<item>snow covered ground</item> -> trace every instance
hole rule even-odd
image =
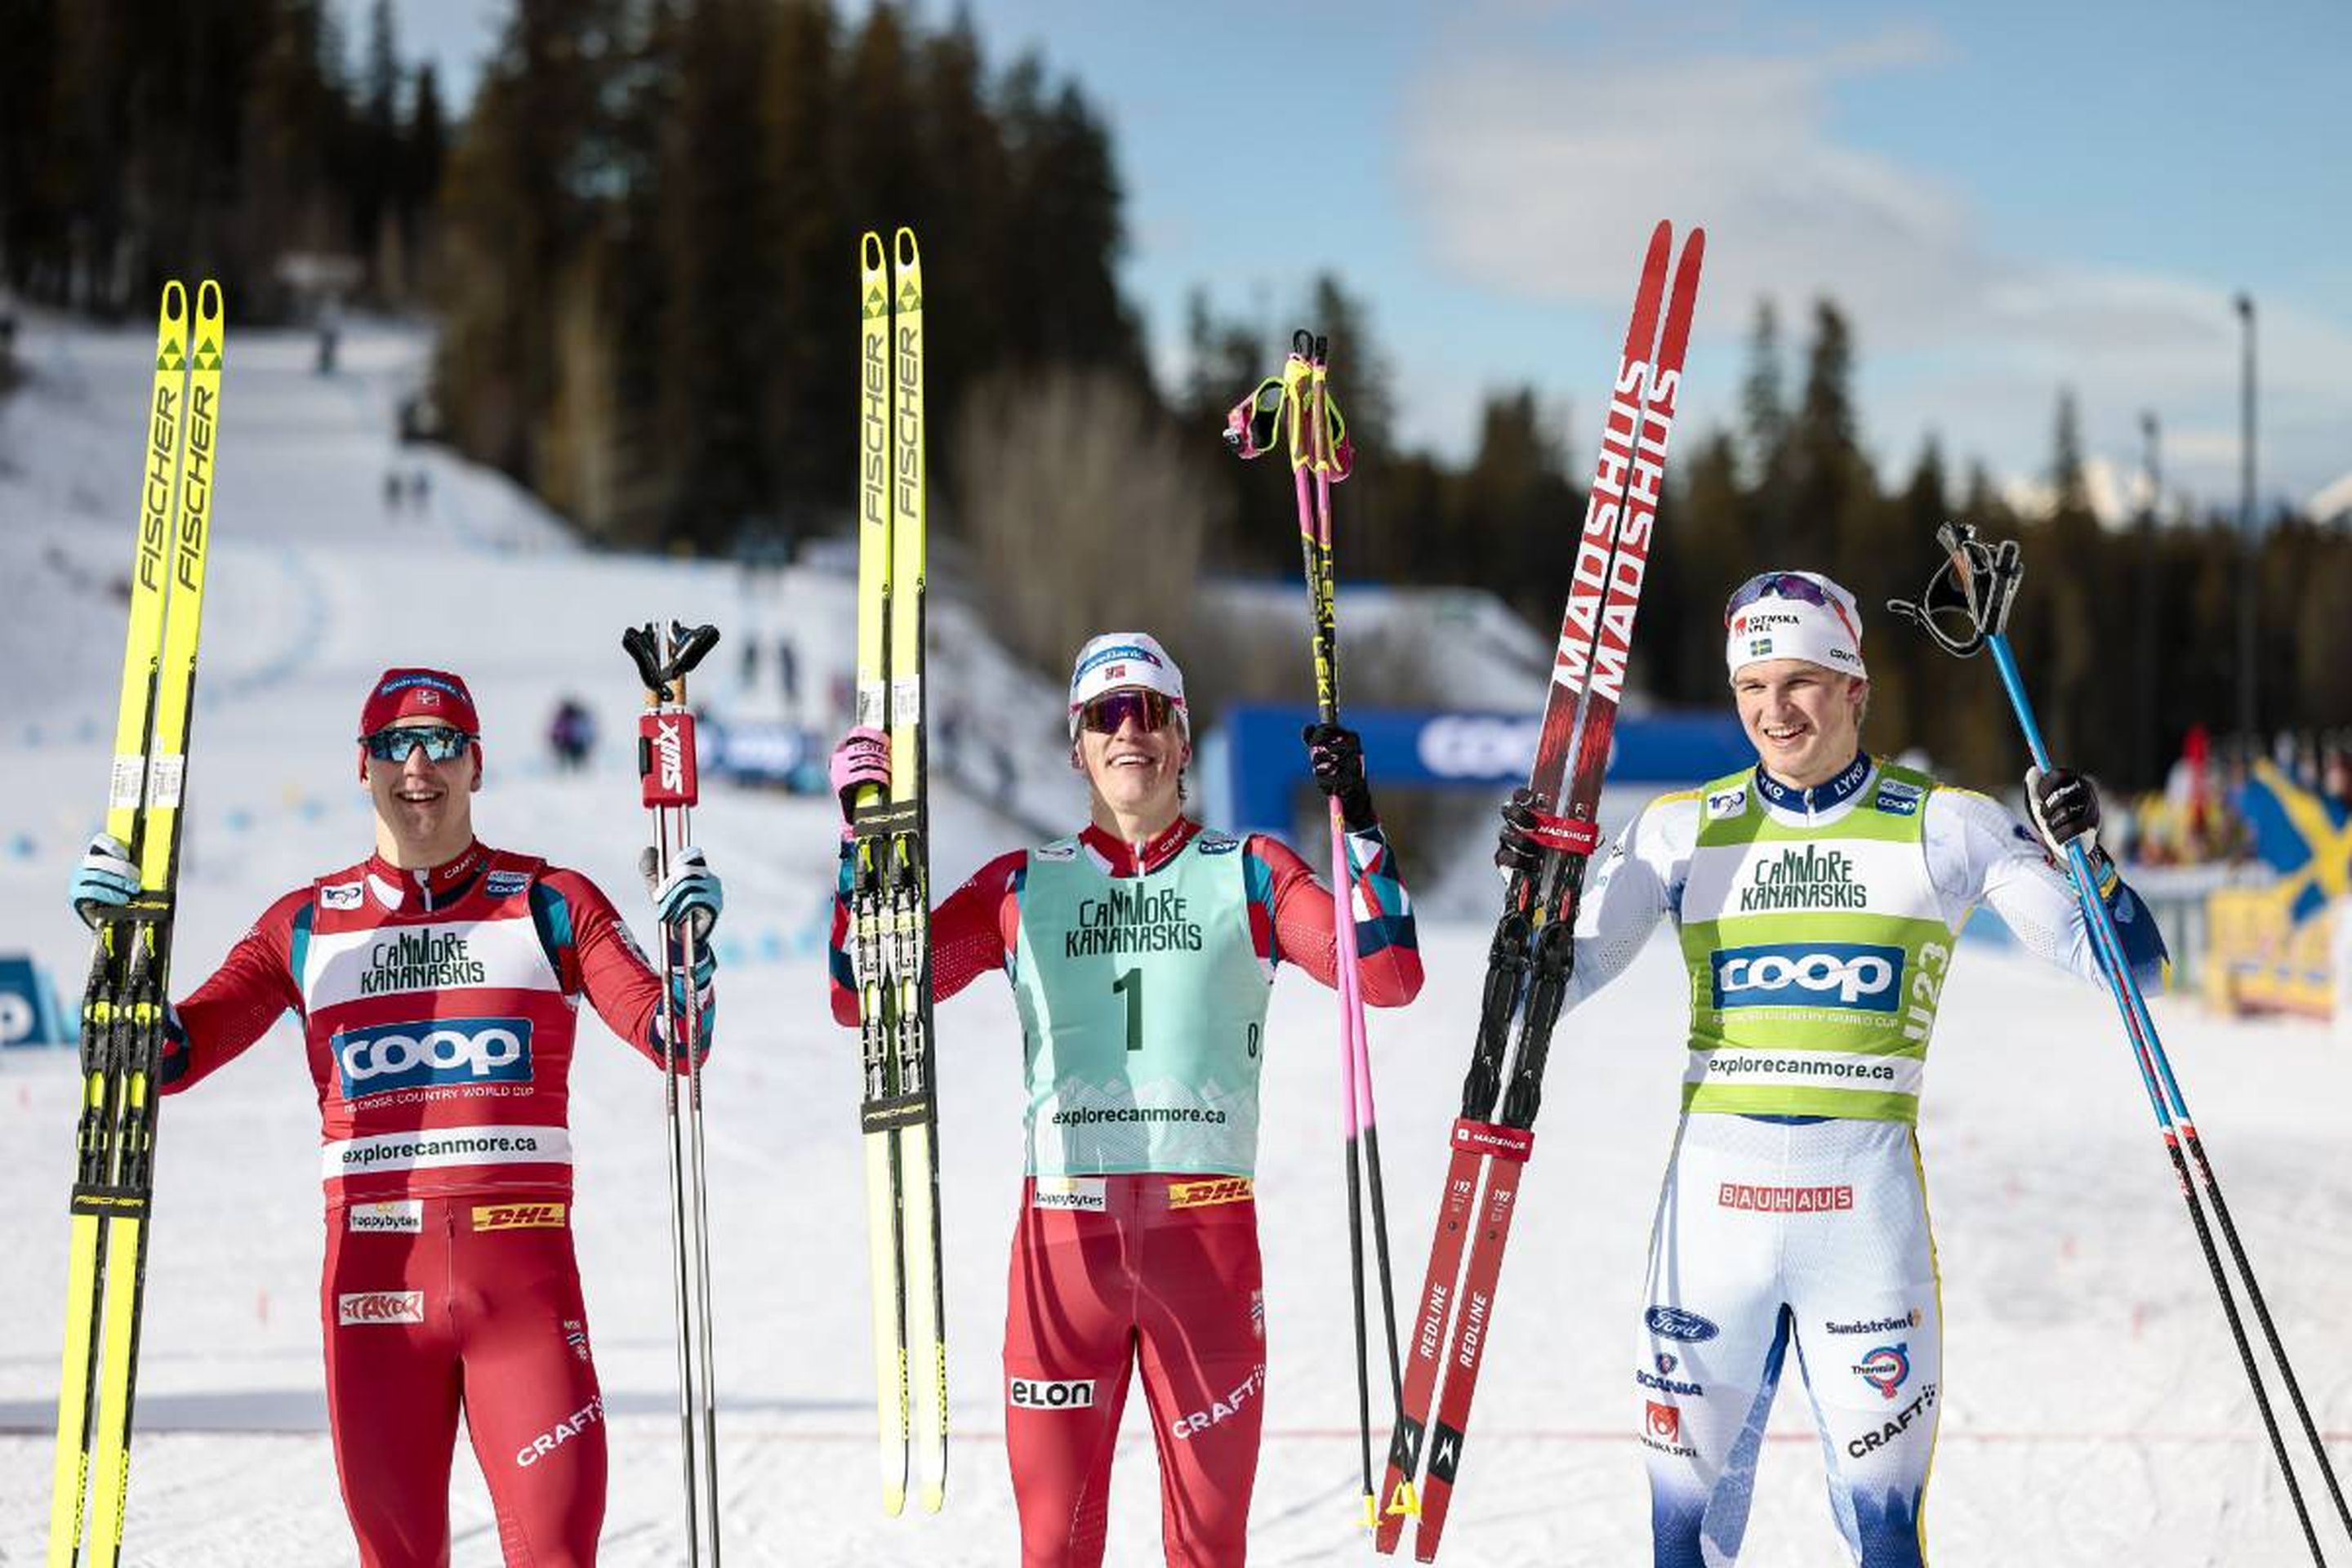
[[[746,580],[732,568],[583,554],[497,477],[390,446],[391,410],[425,350],[413,332],[354,331],[337,380],[311,377],[307,340],[246,332],[232,343],[176,990],[199,978],[274,894],[364,850],[369,819],[351,770],[350,728],[367,679],[387,663],[441,662],[467,672],[491,732],[483,835],[581,866],[635,911],[635,787],[614,741],[585,775],[553,775],[536,759],[555,697],[577,691],[618,737],[635,701],[617,629],[656,615],[794,632],[814,682],[842,652],[849,585],[818,572]],[[1944,1272],[1946,1385],[1929,1539],[1944,1564],[2290,1564],[2304,1552],[2110,1008],[2102,995],[2001,950],[1971,947],[1948,990],[1921,1132]],[[947,1514],[887,1521],[874,1500],[854,1049],[825,1016],[814,932],[834,854],[829,805],[714,790],[697,826],[730,888],[709,1119],[727,1548],[738,1563],[998,1565],[1016,1560],[996,1363],[1019,1156],[1019,1034],[1003,988],[985,982],[940,1012],[954,1450]],[[163,1116],[127,1557],[141,1564],[350,1563],[320,1393],[316,1113],[289,1026]],[[1682,983],[1663,945],[1562,1029],[1444,1556],[1456,1564],[1646,1563],[1648,1514],[1629,1370],[1647,1225],[1675,1116]],[[126,556],[144,339],[34,322],[25,334],[37,385],[0,413],[0,655],[19,676],[0,691],[0,950],[31,950],[71,986],[88,958],[61,888],[100,792],[122,620],[105,587]],[[1356,1463],[1331,997],[1288,974],[1270,1019],[1261,1182],[1271,1366],[1253,1551],[1261,1564],[1368,1560],[1351,1523]],[[2317,1026],[2225,1024],[2169,1001],[2157,1014],[2338,1465],[2352,1459],[2352,1359],[2341,1333],[2352,1275],[2352,1163],[2331,1089],[2347,1066]],[[614,1455],[605,1562],[681,1562],[658,1080],[585,1016],[574,1086],[578,1239]],[[35,1561],[45,1529],[75,1075],[67,1053],[8,1052],[0,1073],[0,1563]],[[1372,1019],[1399,1285],[1417,1283],[1483,963],[1484,931],[1425,929],[1430,985],[1412,1008]],[[1761,1476],[1746,1563],[1762,1568],[1840,1562],[1801,1394],[1788,1393]],[[1155,1466],[1138,1405],[1130,1409],[1112,1504],[1113,1563],[1158,1562]],[[943,885],[1019,837],[1012,824],[959,796],[939,807]],[[458,1463],[457,1563],[496,1563],[495,1531],[478,1474]],[[425,513],[386,511],[381,477],[394,460],[433,474]],[[1076,782],[1046,767],[1023,774],[1024,805],[1076,819]],[[972,626],[957,636],[966,679],[991,655]],[[1050,697],[1040,731],[1011,737],[1025,757],[1051,742]]]

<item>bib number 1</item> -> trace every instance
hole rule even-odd
[[[1126,1049],[1131,1053],[1142,1049],[1141,1018],[1143,977],[1141,969],[1131,969],[1121,973],[1113,985],[1114,992],[1124,995],[1126,1006]]]

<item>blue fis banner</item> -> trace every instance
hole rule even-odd
[[[68,1044],[48,981],[33,959],[25,954],[0,954],[0,1047],[9,1047]]]

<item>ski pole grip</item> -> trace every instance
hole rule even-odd
[[[625,627],[622,637],[622,647],[629,654],[635,665],[644,687],[652,700],[666,700],[668,695],[667,685],[661,668],[658,647],[653,626]]]
[[[681,677],[691,671],[720,639],[719,630],[713,625],[688,627],[674,620],[672,626],[672,654],[667,673],[672,678]]]

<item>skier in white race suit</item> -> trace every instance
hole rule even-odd
[[[2087,777],[2061,769],[2027,774],[2031,827],[1988,797],[1867,753],[1859,742],[1868,690],[1857,606],[1846,590],[1814,573],[1769,572],[1741,585],[1726,608],[1727,666],[1756,767],[1654,800],[1623,833],[1580,903],[1570,1008],[1623,972],[1666,915],[1675,921],[1691,990],[1683,1110],[1656,1212],[1629,1397],[1646,1453],[1656,1568],[1725,1568],[1738,1557],[1768,1414],[1789,1352],[1794,1349],[1827,1461],[1831,1506],[1842,1536],[1861,1568],[1899,1568],[1925,1563],[1923,1510],[1942,1386],[1939,1284],[1915,1128],[1929,1037],[1961,926],[1979,905],[1990,905],[2028,951],[2098,982],[2093,936],[2056,857],[2069,839],[2084,843],[2135,972],[2149,990],[2160,988],[2167,956],[2154,920],[2096,844],[2098,799]],[[1531,859],[1541,819],[1522,795],[1507,807],[1497,858],[1507,868]]]

